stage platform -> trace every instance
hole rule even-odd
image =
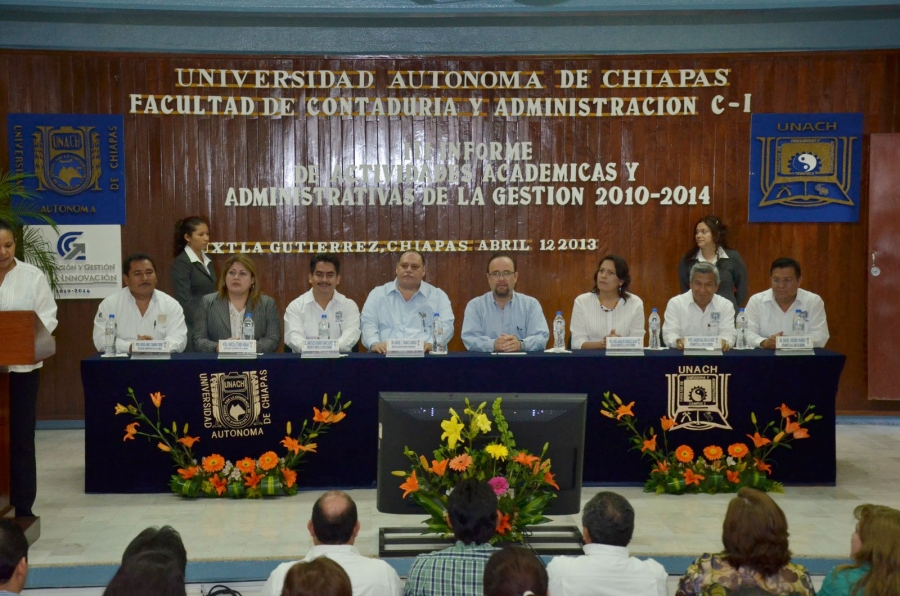
[[[311,546],[306,527],[312,504],[322,489],[301,493],[295,497],[256,501],[206,500],[187,501],[168,494],[88,495],[84,493],[84,430],[42,430],[37,433],[39,490],[34,510],[41,518],[42,535],[29,552],[29,589],[103,585],[112,576],[126,544],[146,526],[170,524],[181,533],[189,556],[188,582],[198,584],[242,582],[244,596],[254,595],[254,587],[280,562],[298,558]],[[900,497],[896,491],[900,478],[900,419],[840,419],[837,428],[837,487],[789,487],[786,495],[773,495],[787,514],[791,532],[790,545],[796,559],[807,565],[813,573],[822,574],[847,557],[853,524],[852,511],[857,504],[870,502],[900,508]],[[679,575],[696,554],[720,550],[721,524],[730,495],[658,496],[633,488],[613,488],[631,501],[636,511],[636,529],[630,552],[638,556],[651,556],[663,563],[671,575]],[[375,511],[375,490],[350,490],[359,507],[362,529],[356,544],[363,554],[374,555],[377,551],[378,527],[415,526],[426,516],[385,515]],[[96,590],[28,590],[34,594],[101,594]],[[559,516],[553,523],[580,526],[580,516]],[[393,561],[402,576],[409,565],[409,558]],[[582,495],[585,502],[601,488],[585,488]],[[805,451],[812,460],[817,454]]]

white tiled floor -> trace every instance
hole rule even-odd
[[[258,501],[205,500],[189,501],[170,495],[86,495],[83,491],[83,430],[38,431],[39,493],[34,509],[41,517],[42,538],[30,549],[29,560],[33,566],[116,563],[130,540],[146,526],[170,524],[181,533],[192,561],[232,559],[292,558],[304,553],[311,544],[305,527],[316,493],[302,493],[295,497]],[[791,547],[796,557],[847,557],[853,524],[852,509],[860,503],[872,502],[900,508],[900,426],[839,425],[837,429],[838,461],[838,487],[826,488],[787,488],[787,494],[774,496],[788,516],[791,529]],[[638,488],[615,489],[629,499],[636,509],[636,530],[630,551],[638,556],[692,555],[721,549],[721,524],[729,496],[660,496],[644,493]],[[424,516],[398,516],[376,512],[374,490],[350,491],[357,503],[363,527],[357,545],[364,554],[376,554],[378,526],[415,526]],[[553,522],[580,526],[577,515],[555,518]],[[583,500],[588,499],[600,489],[584,489]]]

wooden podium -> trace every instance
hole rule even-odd
[[[46,329],[38,316],[33,311],[0,311],[0,371],[0,517],[12,517],[14,508],[10,505],[10,447],[9,430],[10,426],[9,407],[9,373],[6,367],[14,365],[32,365],[40,362],[53,355],[56,349],[55,340]],[[25,531],[30,543],[37,539],[40,529],[38,518],[22,518],[18,520]]]

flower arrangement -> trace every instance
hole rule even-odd
[[[157,443],[158,450],[170,454],[177,471],[168,482],[173,493],[190,498],[203,497],[260,498],[264,496],[296,495],[297,468],[307,453],[315,453],[318,445],[312,441],[329,430],[330,426],[339,422],[346,416],[345,411],[352,403],[340,404],[340,392],[330,403],[327,394],[323,398],[321,411],[314,406],[313,424],[304,419],[297,438],[292,436],[292,422],[287,423],[287,433],[281,443],[287,451],[282,458],[274,451],[265,452],[257,459],[246,457],[234,463],[227,461],[219,454],[211,454],[198,460],[192,449],[201,438],[190,436],[187,422],[179,433],[179,425],[173,420],[171,427],[162,424],[160,410],[164,395],[160,392],[149,394],[156,411],[155,422],[143,412],[143,404],[138,400],[130,387],[127,393],[132,403],[128,405],[116,404],[115,414],[128,414],[135,420],[126,425],[123,441],[132,440],[139,435]]]
[[[751,412],[754,433],[745,435],[753,442],[753,450],[743,442],[732,443],[725,449],[717,445],[709,445],[696,454],[690,446],[683,444],[670,451],[667,433],[675,424],[675,420],[666,416],[661,417],[662,445],[658,444],[658,436],[652,426],[642,432],[637,429],[637,420],[633,412],[634,401],[625,405],[617,395],[605,392],[601,414],[608,418],[618,420],[618,425],[630,431],[632,447],[653,460],[654,466],[644,487],[645,492],[678,494],[689,493],[733,493],[746,486],[769,492],[783,492],[783,484],[771,480],[771,453],[778,447],[790,447],[788,443],[810,437],[806,424],[823,417],[814,413],[814,405],[809,405],[801,414],[783,404],[777,408],[781,415],[779,420],[771,421],[760,429],[755,412]]]
[[[556,494],[549,489],[560,490],[551,471],[551,461],[545,457],[549,444],[544,445],[540,456],[533,455],[526,450],[518,449],[501,409],[501,399],[497,398],[492,405],[493,424],[498,434],[491,436],[492,422],[484,412],[486,401],[474,409],[466,398],[464,411],[465,421],[451,408],[449,420],[442,421],[441,446],[434,451],[430,464],[428,458],[405,447],[404,453],[413,463],[410,471],[393,471],[394,475],[405,479],[400,488],[429,514],[430,518],[424,521],[428,528],[425,533],[435,533],[451,537],[453,533],[446,519],[448,494],[461,479],[475,479],[487,482],[498,496],[498,522],[491,543],[522,541],[526,526],[541,524],[551,521],[542,514]],[[476,447],[475,440],[478,436],[492,441],[482,448]]]

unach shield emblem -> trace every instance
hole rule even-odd
[[[39,181],[37,191],[43,191],[48,189],[65,196],[72,196],[89,189],[100,190],[99,181],[101,174],[101,165],[99,135],[92,126],[73,127],[69,126],[56,127],[48,126],[38,126],[38,131],[33,134],[35,173]]]

